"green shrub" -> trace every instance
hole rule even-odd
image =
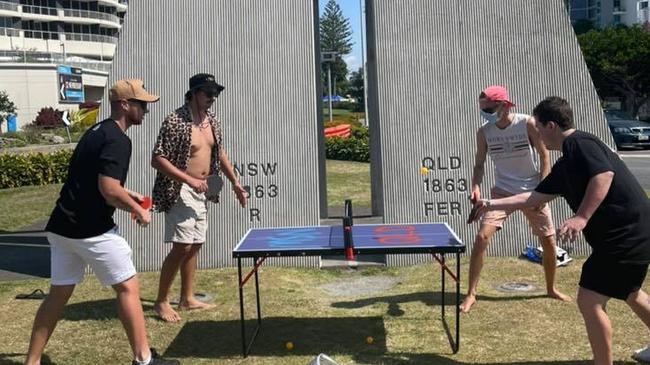
[[[65,149],[46,154],[42,153],[36,153],[17,155],[19,154],[0,154],[0,189],[34,185],[45,185],[64,182],[68,172],[68,168],[73,151]]]
[[[370,157],[369,142],[368,138],[357,138],[353,136],[348,138],[334,137],[325,139],[326,155],[326,159],[342,160],[364,162],[370,162]]]

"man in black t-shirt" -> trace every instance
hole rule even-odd
[[[131,212],[141,226],[146,226],[151,220],[150,212],[139,205],[144,196],[123,188],[127,176],[132,148],[130,139],[125,133],[130,126],[141,124],[147,111],[147,103],[158,101],[158,96],[147,93],[141,79],[118,80],[110,90],[111,114],[110,118],[95,124],[82,136],[71,158],[68,174],[46,228],[51,251],[51,285],[49,294],[40,306],[35,318],[27,357],[25,364],[30,365],[39,364],[42,353],[76,284],[83,280],[85,268],[89,264],[103,286],[112,286],[117,295],[119,317],[126,331],[134,356],[133,365],[167,365],[180,364],[175,360],[166,360],[159,357],[149,347],[144,322],[144,317],[139,295],[139,286],[128,243],[119,235],[112,217],[116,208]]]
[[[609,298],[623,299],[643,322],[650,328],[650,297],[641,289],[650,261],[650,201],[639,184],[617,154],[595,136],[575,129],[572,110],[566,101],[558,97],[549,97],[538,104],[533,112],[542,138],[549,149],[562,151],[562,156],[553,167],[550,174],[536,187],[535,191],[497,200],[480,200],[478,217],[488,210],[540,205],[562,195],[575,214],[560,226],[558,233],[559,239],[575,241],[582,231],[593,251],[583,266],[578,290],[577,303],[584,319],[594,358],[595,364],[611,364],[613,360],[612,347],[612,328],[605,309]],[[638,361],[650,362],[650,345],[631,355]]]

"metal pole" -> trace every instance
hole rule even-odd
[[[361,36],[362,56],[363,78],[364,92],[363,96],[364,100],[363,99],[364,105],[364,113],[365,125],[369,126],[368,112],[367,93],[367,70],[365,58],[365,54],[366,52],[364,40],[365,36],[365,20],[364,13],[365,13],[363,4],[364,0],[360,0],[361,25]]]
[[[328,95],[329,115],[329,121],[331,122],[333,121],[332,106],[332,92],[331,71],[331,62],[328,62],[328,89],[329,97]]]

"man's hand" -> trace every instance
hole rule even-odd
[[[147,209],[138,208],[137,210],[132,213],[135,215],[136,222],[142,227],[146,227],[151,221],[151,214],[149,210]]]
[[[568,241],[572,242],[576,241],[578,237],[586,225],[588,220],[579,216],[574,216],[569,219],[565,221],[557,231],[557,236],[560,241],[564,242]]]
[[[476,204],[480,199],[480,188],[478,185],[474,185],[472,188],[469,198],[472,204]]]
[[[208,192],[208,187],[207,180],[205,179],[199,179],[191,177],[190,178],[187,182],[188,185],[197,193],[204,193]]]
[[[233,190],[241,206],[244,207],[246,206],[246,195],[247,193],[245,189],[239,184],[235,184],[234,186],[233,184]]]
[[[488,200],[480,199],[474,204],[467,221],[467,224],[470,224],[474,222],[479,220],[489,209],[490,204],[489,206]]]
[[[135,200],[138,204],[142,203],[144,200],[144,196],[141,194],[137,192],[132,191],[127,189],[127,192],[131,198]]]

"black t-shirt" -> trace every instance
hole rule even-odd
[[[45,230],[70,238],[87,238],[104,234],[116,225],[112,218],[115,208],[107,204],[98,187],[99,174],[119,180],[123,187],[127,176],[132,148],[130,140],[113,119],[106,119],[90,128],[82,137],[72,155],[67,178]]]
[[[562,195],[573,211],[577,212],[584,197],[589,180],[594,176],[607,171],[612,171],[614,175],[612,183],[606,197],[589,220],[583,232],[588,243],[592,246],[594,254],[603,254],[613,261],[623,263],[650,263],[650,201],[641,186],[617,154],[595,136],[581,131],[575,131],[564,140],[562,148],[563,154],[553,167],[550,174],[537,186],[536,191],[545,194]]]

